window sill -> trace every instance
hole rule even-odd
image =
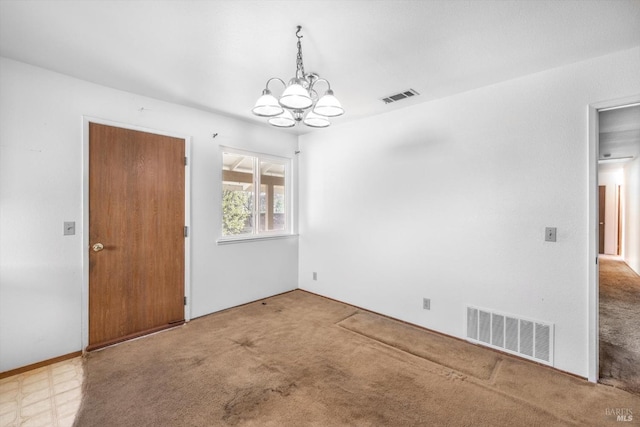
[[[277,235],[267,235],[253,236],[226,238],[222,238],[218,239],[216,243],[219,245],[226,245],[231,244],[251,242],[271,240],[275,240],[293,238],[297,238],[299,234],[281,234]]]

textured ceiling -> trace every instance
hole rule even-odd
[[[640,45],[640,0],[573,1],[506,1],[241,1],[24,1],[0,0],[0,55],[115,88],[260,123],[265,122],[249,112],[269,77],[291,78],[295,71],[296,40],[294,27],[301,25],[305,69],[328,79],[347,113],[332,121],[336,124],[443,97],[513,78]],[[421,95],[387,106],[379,99],[412,88]],[[303,126],[290,131],[301,134],[312,130]]]

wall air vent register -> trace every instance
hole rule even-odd
[[[521,318],[515,316],[499,313],[467,305],[466,338],[470,341],[482,345],[494,348],[548,365],[553,367],[554,324]]]

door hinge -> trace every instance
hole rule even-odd
[[[184,159],[184,165],[187,166],[188,164],[188,157],[185,156]]]
[[[188,226],[184,226],[184,237],[188,237],[189,235],[189,233]]]
[[[185,295],[184,300],[184,304],[186,307],[187,303],[187,298]]]

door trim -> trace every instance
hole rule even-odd
[[[191,158],[191,137],[182,134],[154,129],[88,116],[82,116],[82,235],[82,259],[81,322],[81,335],[82,351],[85,352],[89,344],[89,123],[95,123],[115,127],[182,139],[185,141],[185,154],[186,158]],[[184,241],[185,243],[184,252],[185,256],[184,265],[184,292],[187,300],[184,309],[184,318],[187,323],[191,318],[191,252],[190,248],[191,234],[191,171],[191,160],[185,166],[185,203],[184,207],[185,225],[190,230]]]
[[[599,225],[598,210],[598,177],[599,135],[598,112],[601,110],[623,106],[640,102],[640,93],[628,97],[599,102],[588,105],[588,141],[589,145],[588,186],[588,257],[587,261],[588,269],[588,378],[589,382],[597,382],[599,378],[599,267],[597,263],[598,255],[598,229]]]

